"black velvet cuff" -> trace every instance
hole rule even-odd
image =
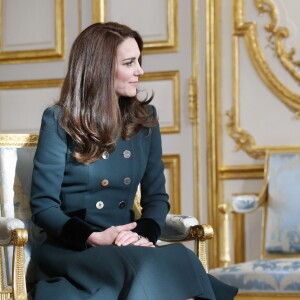
[[[160,227],[159,226],[153,219],[149,218],[143,218],[136,221],[137,222],[137,226],[132,231],[137,233],[142,236],[147,238],[155,245],[161,233]]]
[[[77,217],[71,217],[66,223],[63,227],[62,232],[60,237],[63,240],[65,244],[74,249],[79,250],[83,250],[87,248],[86,242],[88,238],[95,230],[88,224]]]

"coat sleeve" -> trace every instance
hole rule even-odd
[[[138,225],[135,231],[141,235],[150,238],[148,239],[155,243],[158,238],[165,223],[166,216],[169,211],[170,207],[168,200],[169,198],[167,192],[166,194],[165,186],[164,165],[162,159],[162,144],[159,124],[152,128],[150,138],[151,138],[150,147],[146,169],[143,177],[141,181],[141,199],[142,213],[141,218],[138,222]],[[151,105],[153,117],[156,118],[156,109]]]
[[[83,249],[87,247],[85,244],[88,237],[94,230],[86,223],[75,217],[71,218],[64,213],[61,209],[60,191],[63,180],[66,162],[67,146],[67,140],[65,131],[60,126],[58,122],[59,109],[51,108],[47,108],[43,114],[38,143],[34,159],[34,164],[32,177],[31,196],[30,204],[32,212],[32,218],[33,222],[45,230],[49,234],[61,240],[73,248]]]

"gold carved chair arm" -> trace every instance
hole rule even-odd
[[[219,204],[218,209],[222,216],[220,220],[220,231],[222,231],[220,242],[220,261],[222,266],[225,267],[229,265],[231,261],[230,240],[230,231],[229,216],[231,213],[236,214],[245,214],[253,212],[266,203],[267,199],[267,184],[264,184],[262,191],[258,194],[254,193],[236,194],[232,194],[232,201]],[[236,222],[242,223],[240,219],[236,218]],[[243,248],[244,247],[238,245],[237,248]],[[239,224],[241,228],[244,224]],[[243,246],[243,241],[241,239],[240,244],[241,242]],[[239,249],[240,253],[241,249]]]
[[[190,216],[182,215],[168,214],[166,220],[166,225],[161,235],[160,240],[167,242],[181,242],[194,240],[195,244],[195,253],[199,258],[203,265],[207,272],[206,246],[206,240],[212,239],[214,234],[212,226],[204,224],[200,225],[197,219]]]
[[[24,227],[23,222],[17,219],[11,218],[0,217],[0,247],[13,246],[12,271],[12,287],[7,286],[5,283],[5,270],[3,265],[4,261],[2,250],[0,253],[1,259],[0,282],[0,299],[9,299],[12,292],[13,300],[23,300],[27,299],[27,294],[25,278],[24,253],[24,247],[28,240],[28,235],[27,231]]]
[[[225,215],[231,213],[249,213],[254,211],[266,203],[267,200],[268,184],[265,180],[265,182],[261,191],[259,194],[255,193],[245,193],[233,194],[232,197],[232,201],[230,202],[225,202],[221,204],[219,204],[218,209],[221,213]]]

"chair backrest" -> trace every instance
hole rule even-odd
[[[274,151],[267,153],[265,170],[267,189],[267,200],[264,207],[263,250],[263,257],[274,256],[300,256],[300,152],[278,152]]]
[[[31,252],[34,246],[35,247],[45,239],[45,234],[41,232],[41,229],[34,225],[31,221],[31,212],[29,204],[32,172],[33,166],[33,161],[38,139],[38,135],[30,134],[0,134],[0,209],[1,217],[6,217],[17,218],[24,222],[25,227],[28,231],[28,242],[25,248],[25,269],[27,269],[30,261]],[[12,250],[9,246],[5,251],[2,249],[4,254],[5,262],[1,261],[1,267],[4,273],[7,277],[7,283],[10,284],[11,280],[11,262]]]

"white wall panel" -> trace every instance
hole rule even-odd
[[[47,49],[55,47],[55,2],[52,0],[28,0],[24,1],[16,0],[2,0],[2,50],[7,51],[33,50],[40,49]]]
[[[58,98],[60,88],[38,88],[36,89],[22,89],[0,90],[0,123],[1,133],[38,133],[40,127],[42,114],[45,108],[53,104]]]
[[[138,0],[111,0],[107,2],[107,19],[116,21],[121,23],[125,23],[129,26],[136,29],[142,34],[144,41],[160,41],[168,39],[168,20],[167,1],[157,0],[146,0],[142,1]],[[141,12],[139,13],[132,13],[135,12]]]

